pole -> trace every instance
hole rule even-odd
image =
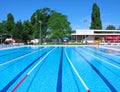
[[[1,37],[1,45],[2,43],[2,35],[0,35]]]
[[[41,20],[39,21],[40,25],[40,45],[42,45],[42,43],[41,36],[42,38],[41,33],[42,33],[41,30],[41,25],[42,21]]]

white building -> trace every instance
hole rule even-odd
[[[75,37],[76,41],[77,42],[81,42],[86,43],[84,42],[91,43],[119,43],[120,41],[120,30],[75,30],[71,35]]]

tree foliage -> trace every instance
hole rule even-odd
[[[13,15],[10,13],[7,15],[7,30],[10,35],[13,31],[15,24]]]
[[[24,20],[23,27],[22,38],[23,42],[27,43],[28,41],[32,39],[32,36],[33,32],[31,23],[27,20],[25,22]]]
[[[70,23],[68,21],[66,16],[62,14],[48,8],[42,8],[44,9],[39,9],[34,12],[30,18],[30,20],[24,20],[23,22],[20,20],[15,23],[14,21],[14,17],[10,12],[7,16],[7,20],[2,21],[0,24],[0,33],[3,34],[9,34],[13,35],[14,38],[17,39],[17,42],[23,42],[27,43],[27,41],[30,41],[32,39],[40,39],[40,36],[42,36],[42,41],[46,41],[44,40],[52,38],[57,39],[61,39],[61,38],[66,36],[69,37],[71,32]]]
[[[22,38],[23,30],[23,25],[21,20],[20,20],[16,22],[13,33],[13,37],[15,38],[17,42],[22,42]]]
[[[66,16],[61,14],[62,13],[59,13],[53,10],[51,10],[48,8],[44,8],[42,9],[36,10],[35,14],[34,12],[33,15],[31,17],[31,24],[33,25],[34,35],[35,38],[40,38],[40,34],[42,37],[42,41],[45,41],[47,39],[60,39],[65,36],[70,36],[71,29],[70,27],[70,23],[68,21]],[[40,22],[41,20],[41,24]]]
[[[33,27],[32,28],[34,31],[34,38],[40,38],[40,34],[44,40],[46,37],[48,26],[48,21],[51,15],[52,12],[53,11],[48,8],[44,8],[42,9],[35,10],[37,11],[34,13],[33,14],[31,17],[31,23]]]
[[[0,31],[1,35],[3,32],[4,34],[8,33],[7,28],[7,21],[2,21],[2,23],[0,23]]]
[[[93,5],[91,17],[91,24],[90,29],[102,29],[102,25],[100,17],[100,10],[96,3],[93,4]]]
[[[116,29],[115,26],[111,25],[108,25],[106,28],[106,30],[115,30]]]
[[[49,17],[48,26],[51,38],[58,39],[60,39],[67,36],[68,37],[70,35],[71,31],[70,24],[67,20],[67,17],[66,16],[61,14],[61,13],[54,12],[54,14],[53,12],[50,18]]]

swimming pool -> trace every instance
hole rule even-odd
[[[25,47],[20,47],[9,49],[0,50],[0,92],[53,92],[120,92],[120,61],[119,52],[115,53],[116,51],[112,50],[112,52],[107,49],[103,48],[99,48],[87,46],[78,46],[74,47],[62,46],[55,46],[57,47],[51,46],[40,47],[36,46],[27,46]]]

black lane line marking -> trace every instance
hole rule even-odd
[[[35,73],[26,91],[27,92],[29,92],[29,90],[34,80],[41,68],[46,62],[41,62],[40,66],[39,67]]]
[[[31,53],[31,51],[26,53],[25,53],[19,56],[12,59],[11,60],[21,57],[30,53]],[[11,65],[7,67],[2,70],[0,70],[0,72],[5,70],[15,64],[14,62],[12,65],[11,63]],[[38,49],[38,51],[39,51],[39,50]],[[9,61],[10,61],[10,60],[9,59]],[[1,64],[2,64],[2,63],[1,62]]]
[[[115,72],[104,65],[103,66],[115,75],[119,77],[120,77],[120,75]]]
[[[120,65],[120,63],[112,59],[102,55],[101,54],[99,55],[100,51],[99,53],[94,53],[96,54],[105,58],[107,58],[107,59]],[[88,49],[90,51],[95,52],[95,51]]]
[[[47,53],[46,51],[44,54],[43,54],[31,63],[23,70],[15,77],[3,88],[0,92],[6,92],[14,83],[26,70],[30,67],[37,61]],[[49,51],[50,51],[50,50],[49,49]]]
[[[57,86],[57,92],[62,92],[62,67],[63,55],[63,48],[62,46],[61,55],[59,67],[58,77]]]
[[[98,69],[97,71],[97,68],[92,65],[83,55],[76,50],[74,49],[86,62],[90,65],[93,69],[100,77],[102,79],[112,92],[117,92],[117,91],[112,85],[102,74]]]
[[[28,52],[26,52],[21,55],[19,55],[8,60],[7,61],[11,61],[10,60],[23,56],[28,54],[32,52],[30,51]],[[23,52],[21,51],[19,52],[13,52],[12,54],[17,53]],[[12,55],[10,54],[12,53],[6,55],[0,56],[1,57],[9,55]],[[1,64],[5,62],[7,62],[5,61],[1,63],[0,64]]]
[[[68,62],[69,67],[71,72],[73,76],[73,78],[75,81],[75,83],[77,87],[78,92],[80,92],[80,90],[78,82],[75,74],[66,56],[66,59]]]
[[[16,47],[15,52],[12,48],[12,51],[9,53],[8,53],[1,55],[0,56],[1,57],[9,55],[16,53],[18,53],[22,52],[21,49],[23,49],[24,51],[24,48],[20,48],[19,51]],[[26,52],[27,51],[32,49],[27,49],[29,48],[25,49]],[[8,52],[8,51],[7,50],[7,52]]]

